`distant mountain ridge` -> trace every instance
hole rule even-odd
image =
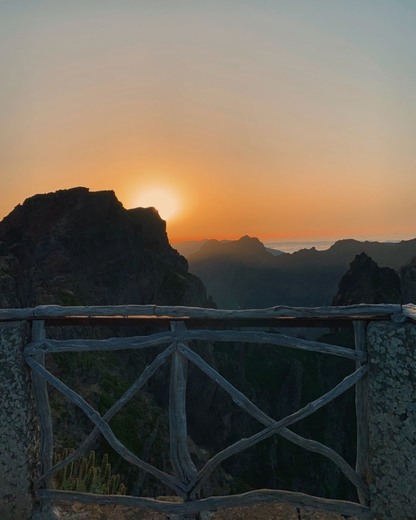
[[[206,239],[204,240],[197,240],[177,242],[173,242],[172,245],[181,255],[187,258],[196,254],[202,249],[204,249],[206,244],[209,243],[213,245],[217,243],[222,244],[226,244],[235,241],[231,240],[226,240]],[[267,252],[274,256],[278,256],[284,253],[282,251],[264,246]]]
[[[416,257],[413,257],[411,261],[405,265],[400,269],[401,286],[402,296],[402,301],[416,303]]]
[[[242,239],[224,244],[218,241],[208,242],[196,253],[189,257],[190,271],[197,275],[204,283],[208,292],[220,307],[260,308],[277,305],[310,306],[330,305],[337,291],[339,282],[356,256],[363,253],[370,257],[381,267],[389,267],[399,272],[404,276],[404,268],[416,255],[416,239],[409,240],[396,243],[362,242],[352,239],[339,240],[327,250],[318,251],[314,248],[301,250],[291,254],[271,255],[257,238],[243,237]],[[415,301],[416,293],[403,291],[407,301]]]
[[[227,241],[209,240],[204,243],[200,249],[190,257],[194,260],[200,258],[207,258],[212,257],[216,258],[231,259],[247,264],[268,262],[271,256],[259,239],[250,237],[246,235],[235,241]]]

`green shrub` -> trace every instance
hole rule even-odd
[[[95,493],[99,494],[122,495],[126,495],[126,488],[119,474],[113,475],[110,463],[108,461],[108,455],[104,454],[100,464],[97,463],[95,452],[91,451],[88,456],[77,460],[73,461],[57,472],[54,479],[54,485],[56,489],[71,491]],[[55,464],[59,463],[74,451],[66,448],[60,452],[55,454],[54,461]]]

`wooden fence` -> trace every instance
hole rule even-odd
[[[369,490],[365,478],[368,462],[367,390],[366,383],[367,359],[365,330],[368,321],[413,318],[414,309],[393,305],[358,305],[349,307],[299,308],[277,307],[259,310],[224,310],[178,307],[136,306],[94,307],[65,307],[45,306],[28,309],[0,310],[0,320],[30,320],[32,324],[32,341],[25,349],[25,359],[33,374],[33,384],[41,425],[41,450],[42,476],[35,486],[37,497],[46,504],[56,500],[62,501],[131,506],[172,514],[187,515],[229,507],[265,502],[285,502],[301,508],[314,509],[370,519]],[[328,392],[284,418],[277,420],[269,416],[206,362],[188,344],[195,340],[265,344],[333,355],[355,360],[356,369]],[[278,435],[309,451],[317,453],[331,460],[356,488],[359,499],[358,503],[321,498],[296,492],[271,489],[262,489],[238,495],[198,498],[201,487],[217,467],[227,459],[274,435]],[[199,469],[195,467],[188,449],[186,409],[186,383],[188,362],[195,365],[231,396],[233,401],[264,427],[257,433],[234,443],[216,454]],[[50,353],[133,350],[161,346],[165,346],[124,394],[102,416],[78,394],[45,368],[45,355]],[[142,497],[89,494],[52,489],[52,476],[65,466],[78,459],[90,449],[101,433],[114,450],[128,462],[154,476],[181,498],[182,502],[170,502]],[[120,442],[109,426],[110,419],[127,404],[165,362],[171,359],[171,373],[169,409],[171,462],[174,472],[170,475],[144,461]],[[356,390],[357,436],[356,468],[352,468],[348,462],[332,449],[316,441],[304,438],[290,430],[291,426],[320,409],[353,386]],[[47,385],[52,386],[83,411],[94,427],[76,451],[57,464],[53,465],[54,440]],[[87,339],[58,340],[46,338],[45,325],[76,324],[143,324],[168,322],[171,330],[144,336],[122,337],[101,340]],[[349,348],[301,339],[275,332],[266,332],[259,327],[318,326],[333,326],[347,321],[353,323],[355,334],[355,345]],[[239,327],[233,330],[216,330],[223,325]]]

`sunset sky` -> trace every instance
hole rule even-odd
[[[410,0],[25,0],[0,0],[0,219],[30,195],[83,185],[93,190],[112,189],[126,208],[153,204],[167,218],[169,239],[236,238],[246,234],[263,238],[297,239],[301,237],[409,238],[416,236],[416,1]]]

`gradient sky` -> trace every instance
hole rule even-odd
[[[145,190],[162,188],[177,199],[178,213],[167,222],[170,239],[237,238],[245,233],[263,238],[340,237],[408,238],[416,236],[415,215],[416,177],[416,2],[412,0],[177,0],[0,0],[0,218],[32,194],[83,185],[93,190],[112,189],[127,208],[142,205]]]

